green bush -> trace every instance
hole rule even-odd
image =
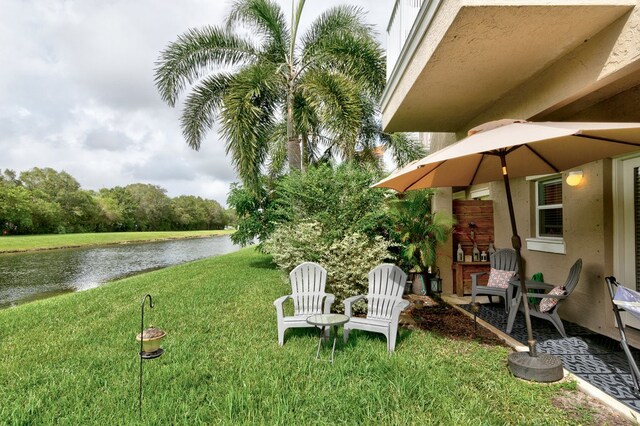
[[[257,239],[263,243],[278,228],[291,224],[297,224],[303,222],[316,222],[322,225],[324,231],[320,238],[329,243],[355,232],[362,233],[372,238],[378,235],[389,236],[391,224],[385,204],[385,195],[389,191],[369,187],[381,178],[379,172],[373,168],[351,163],[344,163],[337,166],[322,164],[310,167],[305,173],[294,171],[290,174],[273,180],[263,177],[260,187],[250,189],[237,184],[233,184],[227,201],[230,207],[236,210],[237,218],[237,232],[231,237],[235,243],[244,245],[252,243]]]
[[[380,236],[371,239],[361,233],[353,233],[331,244],[325,252],[321,263],[327,270],[329,292],[333,293],[336,297],[335,311],[343,312],[344,306],[342,302],[348,297],[360,294],[368,294],[368,272],[381,263],[391,260],[389,250],[392,243]],[[365,313],[365,303],[359,303],[352,308],[355,313]]]
[[[274,193],[275,215],[281,223],[298,223],[304,221],[318,222],[323,228],[322,238],[328,242],[333,242],[355,232],[364,234],[371,238],[380,235],[387,236],[391,225],[385,204],[385,194],[389,191],[382,189],[369,187],[382,177],[376,169],[351,163],[344,163],[334,167],[328,164],[322,164],[308,169],[305,173],[294,172],[280,179],[275,187]]]
[[[322,233],[322,227],[316,222],[300,222],[302,223],[284,225],[277,228],[263,244],[264,251],[271,254],[275,263],[288,274],[292,270],[299,264],[308,261],[322,264],[322,257],[328,246],[321,237]]]
[[[331,242],[323,241],[323,226],[317,222],[301,222],[297,224],[282,226],[272,233],[271,237],[264,242],[264,249],[273,256],[274,262],[288,274],[297,265],[306,261],[311,261],[321,264],[327,271],[327,291],[334,294],[337,298],[333,310],[342,312],[344,307],[342,301],[346,298],[354,295],[367,293],[368,285],[368,272],[377,265],[390,259],[388,248],[392,245],[389,241],[380,236],[372,238],[360,233],[351,233],[338,240]],[[353,308],[356,313],[364,311],[364,305],[357,305]]]

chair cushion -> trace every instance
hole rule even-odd
[[[489,287],[507,288],[509,286],[509,282],[515,275],[515,271],[500,270],[491,268],[487,285]]]
[[[543,298],[540,303],[539,308],[539,312],[547,312],[557,305],[559,299],[551,298]],[[566,291],[563,287],[557,286],[552,289],[546,294],[553,295],[565,295]]]

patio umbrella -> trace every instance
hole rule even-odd
[[[529,122],[522,120],[505,119],[490,122],[471,129],[468,137],[422,159],[409,164],[373,186],[391,188],[401,192],[414,189],[441,187],[466,186],[503,179],[505,187],[512,231],[512,245],[516,252],[520,271],[520,291],[526,295],[525,274],[521,254],[521,240],[518,234],[508,176],[517,177],[556,173],[593,161],[640,150],[640,123]],[[559,360],[550,359],[551,355],[537,356],[531,326],[528,303],[523,303],[527,330],[529,351],[526,358],[521,357],[523,353],[510,355],[509,364],[512,371],[517,376],[532,380],[547,381],[549,373],[545,371],[545,366],[561,364]]]

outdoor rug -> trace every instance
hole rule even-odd
[[[636,411],[640,413],[640,395],[634,394],[632,378],[627,358],[620,346],[619,342],[586,329],[578,325],[565,321],[563,323],[568,337],[564,339],[550,322],[532,317],[532,328],[537,350],[560,357],[565,369],[588,382]],[[476,316],[506,333],[507,315],[504,311],[504,305],[498,304],[481,304]],[[523,312],[518,312],[510,336],[525,345],[527,341],[527,334]],[[640,365],[640,351],[632,348],[632,352],[637,364]],[[459,306],[471,313],[470,305],[466,304]]]

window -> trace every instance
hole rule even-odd
[[[546,237],[557,238],[562,238],[563,234],[562,199],[562,179],[559,177],[551,179],[538,181],[536,185],[537,237],[548,238]]]
[[[563,254],[567,253],[563,237],[562,177],[558,175],[554,176],[543,176],[528,177],[527,180],[533,181],[535,188],[535,228],[533,238],[526,238],[527,250],[539,251],[551,253]]]
[[[472,189],[470,192],[470,198],[474,200],[490,200],[490,191],[488,187],[484,187],[482,188]]]

